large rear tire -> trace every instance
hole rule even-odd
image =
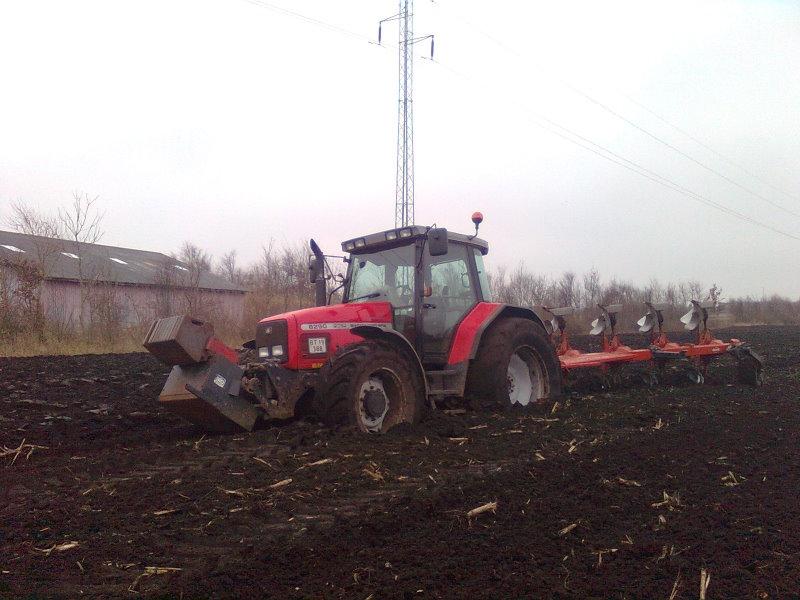
[[[384,433],[399,423],[417,423],[421,416],[424,404],[424,384],[412,359],[408,354],[381,340],[367,340],[341,348],[321,369],[315,397],[315,411],[328,426],[351,425],[366,433]]]
[[[505,318],[493,324],[483,337],[476,356],[469,368],[466,387],[466,396],[474,406],[496,410],[526,410],[535,405],[537,401],[561,397],[562,389],[562,376],[560,362],[543,328],[526,318]]]

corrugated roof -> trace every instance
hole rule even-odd
[[[47,279],[79,280],[82,271],[85,279],[95,279],[99,281],[137,285],[165,285],[186,286],[191,284],[188,265],[163,253],[95,244],[88,244],[5,231],[0,231],[0,262],[17,262],[27,260],[39,265],[43,260],[46,265],[46,275]],[[245,292],[246,288],[236,285],[213,273],[202,272],[196,284],[200,289]]]

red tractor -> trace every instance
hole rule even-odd
[[[482,215],[474,213],[475,235],[450,234],[446,229],[415,226],[392,229],[343,242],[348,267],[345,277],[334,275],[317,243],[311,241],[310,275],[316,287],[316,307],[268,317],[257,323],[255,337],[239,354],[215,338],[211,326],[188,317],[171,317],[155,321],[146,337],[145,348],[173,367],[159,400],[194,423],[211,430],[252,429],[259,420],[285,419],[311,412],[330,425],[350,424],[365,432],[383,432],[400,423],[416,423],[427,403],[432,407],[446,399],[466,399],[493,409],[527,409],[541,400],[560,396],[564,382],[576,371],[599,370],[602,375],[618,375],[618,368],[628,365],[650,366],[644,380],[654,386],[667,361],[689,362],[692,382],[703,383],[705,370],[712,358],[729,355],[738,361],[738,380],[758,386],[763,380],[763,359],[737,338],[726,342],[714,338],[706,326],[708,304],[696,301],[681,321],[698,335],[696,344],[670,344],[662,330],[661,307],[650,304],[639,331],[657,331],[644,349],[622,345],[615,332],[616,316],[622,305],[599,306],[602,314],[593,322],[591,333],[604,336],[601,352],[583,352],[570,348],[565,319],[572,308],[544,308],[553,318],[547,334],[544,321],[532,309],[493,302],[483,258],[488,252],[488,243],[476,237]],[[343,302],[329,305],[330,297],[341,288]],[[341,284],[329,292],[329,281]]]
[[[147,350],[174,367],[159,398],[164,404],[207,430],[253,429],[258,420],[285,419],[310,411],[330,425],[350,424],[365,432],[384,432],[397,424],[417,422],[425,405],[449,398],[472,399],[499,409],[526,409],[540,400],[561,395],[562,367],[541,318],[531,309],[493,302],[483,258],[488,252],[488,243],[476,237],[481,214],[473,215],[476,236],[450,233],[445,229],[414,226],[392,229],[343,242],[347,266],[345,277],[335,277],[318,246],[312,239],[311,280],[316,286],[316,306],[265,318],[256,325],[255,339],[241,356],[214,338],[210,326],[187,317],[171,317],[154,322],[144,344]],[[329,282],[341,283],[342,303],[330,304]]]

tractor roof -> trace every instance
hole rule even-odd
[[[411,242],[426,236],[430,227],[415,225],[402,228],[392,229],[347,240],[341,244],[343,251],[357,254],[370,253],[394,247],[406,245]],[[448,240],[452,242],[463,243],[479,249],[483,255],[488,254],[488,244],[485,240],[475,237],[448,231]]]

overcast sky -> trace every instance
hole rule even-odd
[[[482,210],[486,219],[480,234],[490,242],[491,265],[527,266],[545,274],[591,269],[640,283],[689,279],[720,283],[725,295],[781,293],[800,297],[800,3],[792,1],[576,2],[416,0],[415,33],[436,35],[436,63],[419,58],[415,64],[416,221],[469,233],[471,211]],[[247,0],[0,0],[0,220],[8,217],[8,202],[19,199],[47,211],[66,204],[76,190],[100,198],[107,244],[170,252],[189,239],[218,255],[235,248],[244,263],[255,259],[269,239],[292,244],[314,236],[328,252],[339,251],[340,240],[393,226],[397,100],[396,23],[385,26],[384,49],[367,41],[376,37],[378,20],[397,13],[397,3],[383,0],[270,0],[269,5],[282,7],[358,34],[332,30]],[[554,134],[554,122],[706,199],[765,225],[744,221],[636,174]],[[701,146],[652,114],[656,113],[712,149]],[[428,46],[419,44],[416,56],[427,55]]]

